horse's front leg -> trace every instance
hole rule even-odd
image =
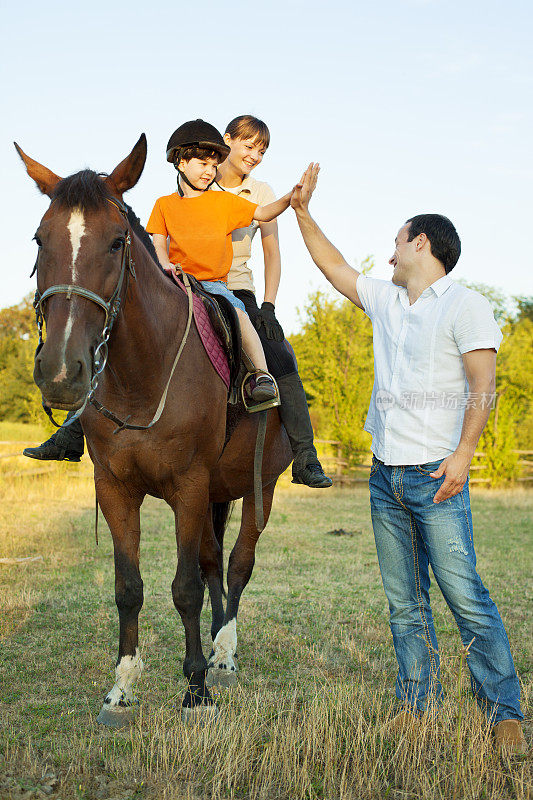
[[[208,678],[207,682],[209,686],[230,686],[236,682],[238,668],[235,658],[237,646],[237,617],[241,595],[251,576],[255,560],[255,549],[260,533],[256,527],[254,495],[248,495],[243,498],[242,516],[239,534],[229,558],[227,582],[228,586],[228,597],[224,623],[214,639],[213,654],[210,659]],[[264,521],[266,526],[271,509],[276,481],[263,488]]]
[[[196,471],[183,478],[179,488],[170,502],[175,511],[178,558],[176,574],[172,584],[172,594],[174,603],[184,625],[186,642],[186,653],[183,665],[183,672],[189,684],[182,703],[182,719],[187,720],[216,715],[217,708],[205,684],[207,662],[202,650],[200,630],[200,617],[204,593],[204,585],[201,575],[199,563],[200,546],[208,510],[209,474]]]
[[[211,635],[213,640],[223,624],[224,618],[223,591],[223,566],[222,549],[216,538],[214,523],[214,514],[213,505],[210,503],[204,524],[200,548],[199,561],[202,575],[205,579],[208,586],[212,610],[212,616]],[[228,504],[218,504],[227,508]]]
[[[139,568],[140,520],[140,508],[142,497],[133,497],[123,489],[121,485],[112,479],[101,478],[96,481],[98,501],[111,531],[114,548],[115,576],[115,596],[119,617],[119,649],[115,672],[115,682],[111,690],[106,696],[97,720],[102,724],[115,728],[123,727],[131,723],[137,701],[134,694],[134,687],[141,673],[143,666],[138,647],[138,618],[143,602],[143,585]]]

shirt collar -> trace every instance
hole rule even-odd
[[[251,193],[252,188],[255,180],[251,175],[247,175],[243,180],[241,184],[238,188],[238,193],[240,194],[244,192]]]
[[[446,292],[453,282],[449,275],[445,275],[438,279],[428,287],[422,293],[419,297],[429,297],[431,290],[438,298]],[[402,286],[397,286],[399,299],[403,307],[406,308],[410,306],[407,288]]]
[[[222,188],[217,184],[213,184],[212,188],[214,188],[217,190],[227,191],[236,195],[245,194],[251,194],[255,180],[250,174],[244,178],[242,182],[238,187],[228,188]]]
[[[435,294],[439,297],[443,295],[452,284],[452,280],[449,275],[445,275],[433,283],[428,288],[432,289]]]

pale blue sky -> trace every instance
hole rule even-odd
[[[454,220],[463,242],[463,254],[453,276],[495,285],[511,294],[532,294],[533,286],[530,238],[533,128],[532,10],[529,2],[414,0],[363,2],[279,0],[257,3],[107,2],[96,0],[83,6],[56,2],[3,3],[0,54],[3,75],[0,168],[4,178],[0,201],[3,249],[1,307],[19,301],[34,285],[28,276],[36,256],[31,238],[47,203],[29,181],[11,141],[64,177],[86,166],[108,172],[127,154],[143,130],[148,136],[149,153],[144,175],[127,197],[144,223],[156,198],[175,189],[175,173],[163,155],[169,134],[184,120],[203,116],[221,129],[236,114],[252,113],[267,121],[273,142],[255,176],[268,181],[279,195],[288,190],[310,160],[319,161],[322,169],[311,212],[351,264],[372,253],[376,258],[375,277],[390,277],[388,262],[397,230],[408,217],[421,212],[442,212]],[[284,273],[276,308],[288,332],[298,329],[297,312],[311,290],[328,286],[307,255],[291,210],[279,220]],[[253,264],[260,295],[262,265],[260,241],[256,241]]]

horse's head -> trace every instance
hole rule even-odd
[[[35,356],[34,380],[41,390],[45,404],[55,408],[73,410],[81,407],[90,388],[94,351],[100,341],[106,318],[105,305],[113,296],[123,274],[128,225],[121,211],[123,193],[136,184],[143,170],[147,151],[146,138],[143,133],[131,152],[106,178],[86,169],[63,180],[43,165],[30,158],[15,144],[30,176],[42,192],[51,198],[51,202],[36,231],[35,237],[39,250],[37,260],[37,292],[42,299],[42,310],[46,325],[46,340]]]

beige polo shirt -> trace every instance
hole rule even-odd
[[[247,263],[251,256],[252,242],[254,235],[260,226],[254,219],[249,227],[234,230],[232,234],[233,260],[227,279],[227,285],[230,290],[248,290],[255,293],[252,271]],[[224,188],[225,191],[242,197],[261,206],[274,202],[276,198],[272,189],[267,183],[255,180],[252,176],[247,176],[239,187],[231,188]],[[217,191],[222,191],[215,182],[210,189]]]

